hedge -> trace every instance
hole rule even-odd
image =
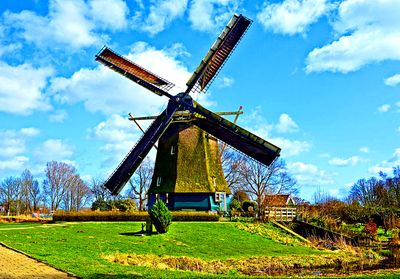
[[[81,222],[90,221],[146,221],[149,216],[147,212],[127,212],[105,211],[96,211],[78,212],[56,211],[53,216],[53,221],[63,221],[68,222],[79,221]],[[172,212],[172,221],[219,221],[219,215],[205,212]]]

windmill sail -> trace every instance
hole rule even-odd
[[[110,176],[105,183],[104,186],[111,191],[112,195],[117,195],[122,189],[147,155],[153,146],[168,126],[175,111],[180,107],[176,102],[170,102],[166,110],[157,117],[147,130],[139,141],[127,155],[117,168]]]
[[[194,108],[200,116],[192,123],[201,129],[228,144],[239,151],[268,166],[278,157],[281,149],[265,140],[231,122],[208,110],[196,103]]]
[[[235,14],[211,48],[208,52],[187,83],[188,88],[186,92],[190,92],[197,82],[202,92],[210,83],[216,75],[232,52],[250,25],[252,21],[242,15],[237,15]]]
[[[117,54],[110,49],[105,46],[96,56],[96,60],[115,71],[125,76],[140,85],[148,89],[154,93],[161,96],[165,95],[170,97],[171,95],[167,91],[171,89],[174,85],[174,84],[154,74],[140,66]]]

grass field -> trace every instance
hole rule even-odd
[[[57,223],[52,225],[0,224],[0,241],[14,248],[20,250],[63,270],[71,272],[83,278],[203,278],[217,278],[223,277],[236,278],[240,275],[234,272],[223,275],[213,275],[184,271],[139,266],[125,265],[108,261],[105,256],[118,254],[141,255],[147,255],[152,257],[169,256],[193,258],[208,261],[212,260],[245,259],[256,256],[289,256],[298,255],[300,259],[316,255],[326,256],[326,252],[299,245],[284,245],[271,240],[236,228],[234,223],[180,223],[176,222],[172,224],[169,232],[163,235],[139,236],[135,235],[141,228],[141,223],[123,222],[120,223]]]

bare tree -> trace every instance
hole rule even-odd
[[[268,167],[252,159],[246,159],[245,164],[242,164],[240,168],[240,174],[243,178],[244,182],[242,186],[244,191],[245,191],[254,198],[257,204],[259,216],[262,216],[264,211],[265,201],[266,196],[272,194],[288,194],[298,192],[296,181],[287,172],[285,162],[281,159],[276,160]]]
[[[111,199],[111,193],[108,189],[104,187],[104,181],[103,181],[99,179],[92,178],[89,188],[92,193],[94,200],[98,200],[107,201]]]
[[[139,207],[139,211],[143,211],[145,208],[145,203],[147,199],[148,190],[150,186],[153,173],[154,169],[154,163],[149,159],[145,159],[135,173],[135,175],[128,181],[131,187],[129,192],[129,196],[138,201]]]
[[[86,202],[90,193],[90,190],[77,173],[75,168],[67,163],[53,161],[47,163],[46,170],[46,177],[44,184],[45,192],[50,203],[50,207],[52,211],[59,209],[61,205],[67,210],[79,210]]]
[[[39,184],[37,180],[33,180],[32,185],[29,190],[29,197],[31,205],[33,212],[36,212],[39,208],[40,202],[43,197],[43,196],[40,189]]]
[[[65,193],[63,197],[63,209],[70,211],[79,211],[88,201],[90,197],[91,193],[89,188],[79,175],[75,173],[70,176],[67,184]]]
[[[230,189],[234,191],[240,190],[243,183],[243,177],[240,171],[241,167],[246,163],[245,159],[243,155],[231,148],[223,144],[220,146],[221,158],[222,167],[224,172],[225,178]],[[221,146],[224,147],[226,148],[221,148]]]
[[[0,185],[0,200],[3,205],[8,216],[12,213],[19,214],[19,200],[20,194],[21,182],[19,178],[9,177],[4,180]]]
[[[34,180],[33,176],[29,170],[25,169],[21,175],[21,192],[20,194],[22,206],[25,213],[30,213],[35,210],[36,210],[36,207],[38,199],[39,192],[39,188],[38,181]]]

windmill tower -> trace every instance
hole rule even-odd
[[[159,139],[159,151],[157,155],[155,172],[151,187],[150,206],[157,196],[170,203],[170,198],[174,209],[185,208],[212,210],[210,191],[215,194],[214,198],[217,203],[221,201],[221,196],[216,194],[229,191],[223,179],[222,168],[217,160],[211,158],[218,158],[218,150],[215,137],[248,156],[268,166],[279,156],[280,148],[270,143],[213,112],[205,108],[191,98],[190,93],[194,92],[205,91],[211,83],[252,22],[242,15],[234,15],[186,84],[186,90],[174,96],[167,92],[174,86],[174,84],[154,74],[105,47],[96,55],[96,60],[113,70],[121,74],[158,95],[168,97],[169,101],[166,109],[154,119],[141,138],[106,181],[104,185],[115,195],[119,193],[151,149]],[[193,192],[197,189],[199,194],[203,193],[208,195],[185,196],[188,190]],[[181,173],[186,177],[178,177]]]
[[[193,116],[186,113],[186,117],[181,113],[176,113],[171,124],[160,138],[158,142],[156,159],[153,176],[148,195],[148,206],[151,207],[157,199],[161,199],[166,202],[167,206],[172,210],[227,211],[230,200],[231,193],[224,176],[221,161],[221,152],[225,146],[223,144],[220,151],[218,140],[195,126],[191,124]],[[138,117],[134,117],[130,114],[130,119],[143,131],[137,121],[155,119],[157,116]],[[219,112],[218,115],[236,115],[234,123],[236,123],[238,116],[243,113],[241,106],[237,112]]]

